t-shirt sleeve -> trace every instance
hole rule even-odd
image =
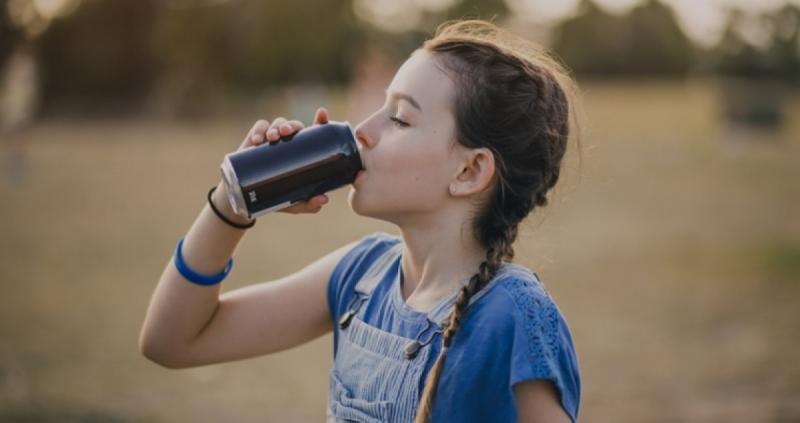
[[[394,244],[401,239],[397,236],[382,232],[374,232],[363,237],[342,257],[335,267],[328,282],[327,293],[328,306],[332,321],[336,324],[348,305],[356,285],[360,278],[374,260]]]
[[[570,331],[563,316],[548,294],[528,281],[518,280],[511,284],[515,292],[511,293],[516,305],[514,331],[511,356],[511,368],[510,382],[511,386],[523,381],[537,379],[551,380],[556,389],[562,405],[573,421],[577,421],[580,396],[580,381],[579,368]]]

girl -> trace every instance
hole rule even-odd
[[[140,347],[145,357],[173,369],[241,359],[288,349],[333,331],[334,356],[327,410],[328,421],[391,422],[569,422],[577,419],[580,394],[579,370],[568,325],[535,273],[511,261],[519,223],[536,207],[548,204],[546,194],[557,182],[574,115],[574,83],[559,66],[522,39],[485,21],[464,21],[445,24],[401,65],[387,90],[386,104],[355,129],[365,170],[354,181],[347,200],[355,213],[397,224],[401,237],[377,232],[335,250],[293,275],[219,295],[219,283],[233,264],[230,257],[246,229],[254,225],[231,212],[222,183],[209,192],[209,202],[179,245],[156,288],[141,332]],[[256,122],[240,148],[271,142],[302,128],[301,122],[280,119]],[[318,212],[328,197],[321,195],[283,210],[292,213]],[[327,111],[318,109],[314,124],[327,123]]]

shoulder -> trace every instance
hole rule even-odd
[[[523,341],[530,357],[540,357],[556,359],[565,355],[574,356],[574,348],[571,333],[565,317],[539,277],[534,273],[522,266],[515,264],[498,283],[497,296],[502,296],[506,299],[501,304],[508,310],[506,314],[510,325],[514,325],[514,330],[517,338],[517,342]]]
[[[474,300],[477,311],[471,317],[479,325],[484,328],[483,335],[517,343],[520,336],[528,338],[532,349],[537,349],[543,344],[557,348],[560,336],[562,316],[555,303],[536,274],[527,268],[515,263],[504,263],[499,273],[487,288],[477,294]],[[536,350],[530,352],[536,354]]]
[[[379,256],[398,243],[403,240],[400,236],[391,234],[384,232],[374,232],[364,236],[353,243],[353,247],[344,255],[334,270],[334,275],[338,277],[345,277],[355,273],[362,271]]]
[[[564,316],[538,276],[522,266],[515,265],[498,284],[497,296],[505,296],[504,304],[507,308],[506,319],[513,335],[509,341],[511,349],[511,373],[509,382],[511,386],[527,380],[550,380],[558,393],[563,406],[573,419],[577,416],[580,393],[580,371],[570,329]]]
[[[370,251],[375,249],[384,250],[389,248],[403,241],[401,236],[380,231],[378,232],[373,232],[364,236],[356,242],[354,249],[360,249],[366,251]]]
[[[498,277],[498,288],[508,299],[518,307],[522,307],[526,303],[530,301],[539,302],[552,303],[552,299],[546,289],[544,284],[536,273],[524,266],[514,263],[504,263],[502,272]]]
[[[486,292],[478,295],[484,295],[486,299],[478,299],[491,311],[495,311],[491,317],[494,321],[502,322],[504,326],[515,326],[519,324],[525,324],[530,320],[547,321],[549,326],[560,316],[557,306],[540,279],[535,273],[526,267],[515,263],[504,263],[495,280]]]
[[[331,274],[328,285],[328,300],[332,310],[337,310],[336,305],[347,301],[348,296],[358,281],[376,260],[392,247],[402,241],[402,237],[384,232],[372,232],[351,243],[352,247],[339,259]]]
[[[515,265],[498,284],[498,291],[504,295],[515,325],[522,325],[531,336],[542,336],[546,338],[536,340],[557,346],[556,339],[561,329],[560,324],[564,319],[554,300],[546,289],[544,284],[535,273],[519,265]]]

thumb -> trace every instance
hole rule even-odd
[[[328,123],[329,116],[328,115],[328,111],[323,107],[321,107],[316,110],[314,121],[314,124],[323,124]]]

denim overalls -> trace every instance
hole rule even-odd
[[[403,243],[397,243],[377,258],[355,286],[355,294],[339,321],[339,339],[336,356],[330,375],[327,409],[327,422],[412,422],[417,411],[425,369],[432,365],[441,346],[441,336],[445,320],[450,314],[460,289],[455,289],[425,315],[425,322],[413,339],[397,335],[370,325],[364,321],[365,306],[369,301],[374,288],[385,278],[386,273],[402,252]],[[470,306],[489,292],[491,288],[502,280],[501,274],[518,273],[524,275],[527,270],[516,264],[504,261],[493,280],[482,290],[471,297],[469,302]],[[388,295],[400,295],[398,286],[392,286]]]
[[[337,355],[330,373],[330,383],[327,410],[327,422],[412,422],[419,403],[421,379],[426,365],[437,357],[431,355],[432,341],[440,342],[441,326],[435,322],[442,322],[450,313],[449,301],[443,301],[428,313],[426,323],[414,339],[402,337],[369,325],[363,320],[364,310],[374,288],[381,280],[388,268],[401,252],[403,243],[397,243],[378,258],[357,284],[348,310],[338,322],[340,333]]]

